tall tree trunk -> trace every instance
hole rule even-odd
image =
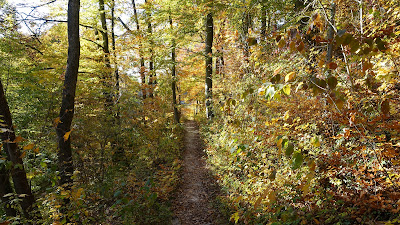
[[[111,32],[112,42],[112,46],[114,62],[114,71],[116,82],[116,96],[119,97],[120,93],[120,81],[118,68],[116,52],[116,48],[115,33],[115,0],[112,0],[111,16],[112,18]],[[117,116],[118,118],[118,115]]]
[[[148,31],[150,46],[149,53],[150,51],[149,70],[149,82],[148,82],[150,90],[149,96],[150,98],[154,97],[154,90],[156,83],[156,75],[154,69],[154,47],[154,43],[152,35],[151,13],[149,9],[148,10],[146,11],[147,17]],[[145,0],[145,3],[148,4],[148,0]],[[147,6],[150,7],[149,5]]]
[[[172,37],[171,60],[172,62],[172,69],[171,67],[172,73],[172,81],[171,85],[172,91],[174,118],[176,123],[179,123],[180,121],[180,117],[177,106],[176,93],[176,44],[175,39],[176,38]],[[171,15],[170,14],[169,19],[171,30],[172,32],[173,30],[173,23]]]
[[[99,0],[100,21],[102,29],[100,31],[102,38],[103,42],[102,46],[104,55],[105,71],[103,71],[103,75],[102,77],[105,90],[103,92],[105,96],[106,100],[106,110],[111,110],[111,106],[113,105],[112,91],[111,80],[111,70],[112,72],[110,61],[110,52],[108,34],[106,19],[105,13],[104,0]]]
[[[62,95],[62,102],[59,117],[59,122],[56,129],[58,140],[58,148],[59,146],[58,156],[60,176],[60,185],[66,190],[70,190],[72,185],[73,165],[71,146],[71,137],[70,139],[71,126],[74,114],[74,103],[78,73],[80,52],[79,25],[79,16],[80,0],[69,0],[68,7],[68,53],[67,66],[65,74],[64,87]],[[65,197],[63,208],[61,209],[65,214],[67,209],[66,207],[69,203],[69,199]]]
[[[115,30],[115,0],[112,0],[111,15],[112,18],[111,29],[112,49],[113,51],[114,72],[116,83],[115,91],[116,99],[115,103],[116,107],[116,111],[115,115],[116,125],[118,126],[118,130],[121,130],[121,126],[120,109],[118,102],[119,102],[120,92],[120,80],[118,68],[116,49]],[[118,132],[115,133],[116,139],[116,144],[115,142],[116,148],[113,157],[115,161],[120,161],[124,156],[124,150],[122,146],[120,144],[120,138]]]
[[[36,221],[40,219],[40,215],[36,208],[34,195],[32,193],[26,174],[24,167],[23,162],[16,138],[15,132],[13,126],[11,114],[9,108],[8,103],[5,96],[3,86],[0,79],[0,118],[3,122],[1,124],[0,128],[2,128],[1,137],[5,152],[7,153],[7,157],[12,162],[11,169],[11,175],[13,180],[15,192],[19,195],[23,195],[22,200],[20,203],[23,213],[25,217],[28,221]],[[10,191],[11,188],[7,187],[8,174],[6,170],[2,177],[5,185],[4,191]],[[30,222],[27,223],[31,224]]]
[[[208,13],[206,17],[206,43],[205,47],[206,69],[205,87],[206,107],[206,115],[208,119],[212,119],[213,115],[212,104],[212,55],[213,33],[213,18],[212,13]]]
[[[145,59],[144,61],[142,46],[141,42],[140,40],[139,47],[140,66],[140,68],[139,68],[142,85],[142,92],[143,98],[144,100],[147,96],[145,85],[146,84],[145,69]],[[137,12],[135,1],[136,0],[132,0],[132,3],[134,11],[134,17],[136,25],[137,31],[140,32],[140,27]]]

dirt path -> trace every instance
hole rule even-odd
[[[175,216],[173,221],[173,225],[217,225],[224,224],[221,214],[217,210],[213,208],[211,202],[214,201],[215,196],[218,189],[215,184],[215,182],[209,174],[206,165],[204,158],[204,154],[197,124],[193,121],[189,121],[185,123],[186,136],[185,134],[185,150],[183,158],[183,169],[182,182],[177,192],[176,198],[174,202],[174,208]]]

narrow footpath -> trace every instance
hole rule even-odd
[[[173,225],[212,225],[229,224],[213,206],[213,202],[219,190],[215,183],[215,180],[211,177],[207,168],[206,169],[205,155],[203,148],[203,144],[200,138],[198,126],[195,121],[187,121],[185,124],[185,151],[183,157],[183,164],[182,181],[178,189],[174,203],[174,216]]]

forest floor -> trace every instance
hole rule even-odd
[[[181,176],[181,182],[178,188],[173,205],[174,215],[173,225],[214,225],[229,224],[228,220],[222,215],[217,208],[216,199],[220,191],[215,180],[210,174],[205,161],[204,145],[200,137],[198,125],[195,121],[187,121],[185,124],[185,147],[183,155],[183,170]]]

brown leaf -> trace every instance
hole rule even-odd
[[[338,67],[336,63],[332,62],[328,64],[328,68],[331,69],[336,69]]]
[[[297,49],[299,52],[303,51],[305,46],[303,42],[300,42],[300,43],[297,48]]]
[[[390,114],[390,108],[389,99],[386,99],[382,102],[381,107],[381,111],[385,117],[388,117]]]

